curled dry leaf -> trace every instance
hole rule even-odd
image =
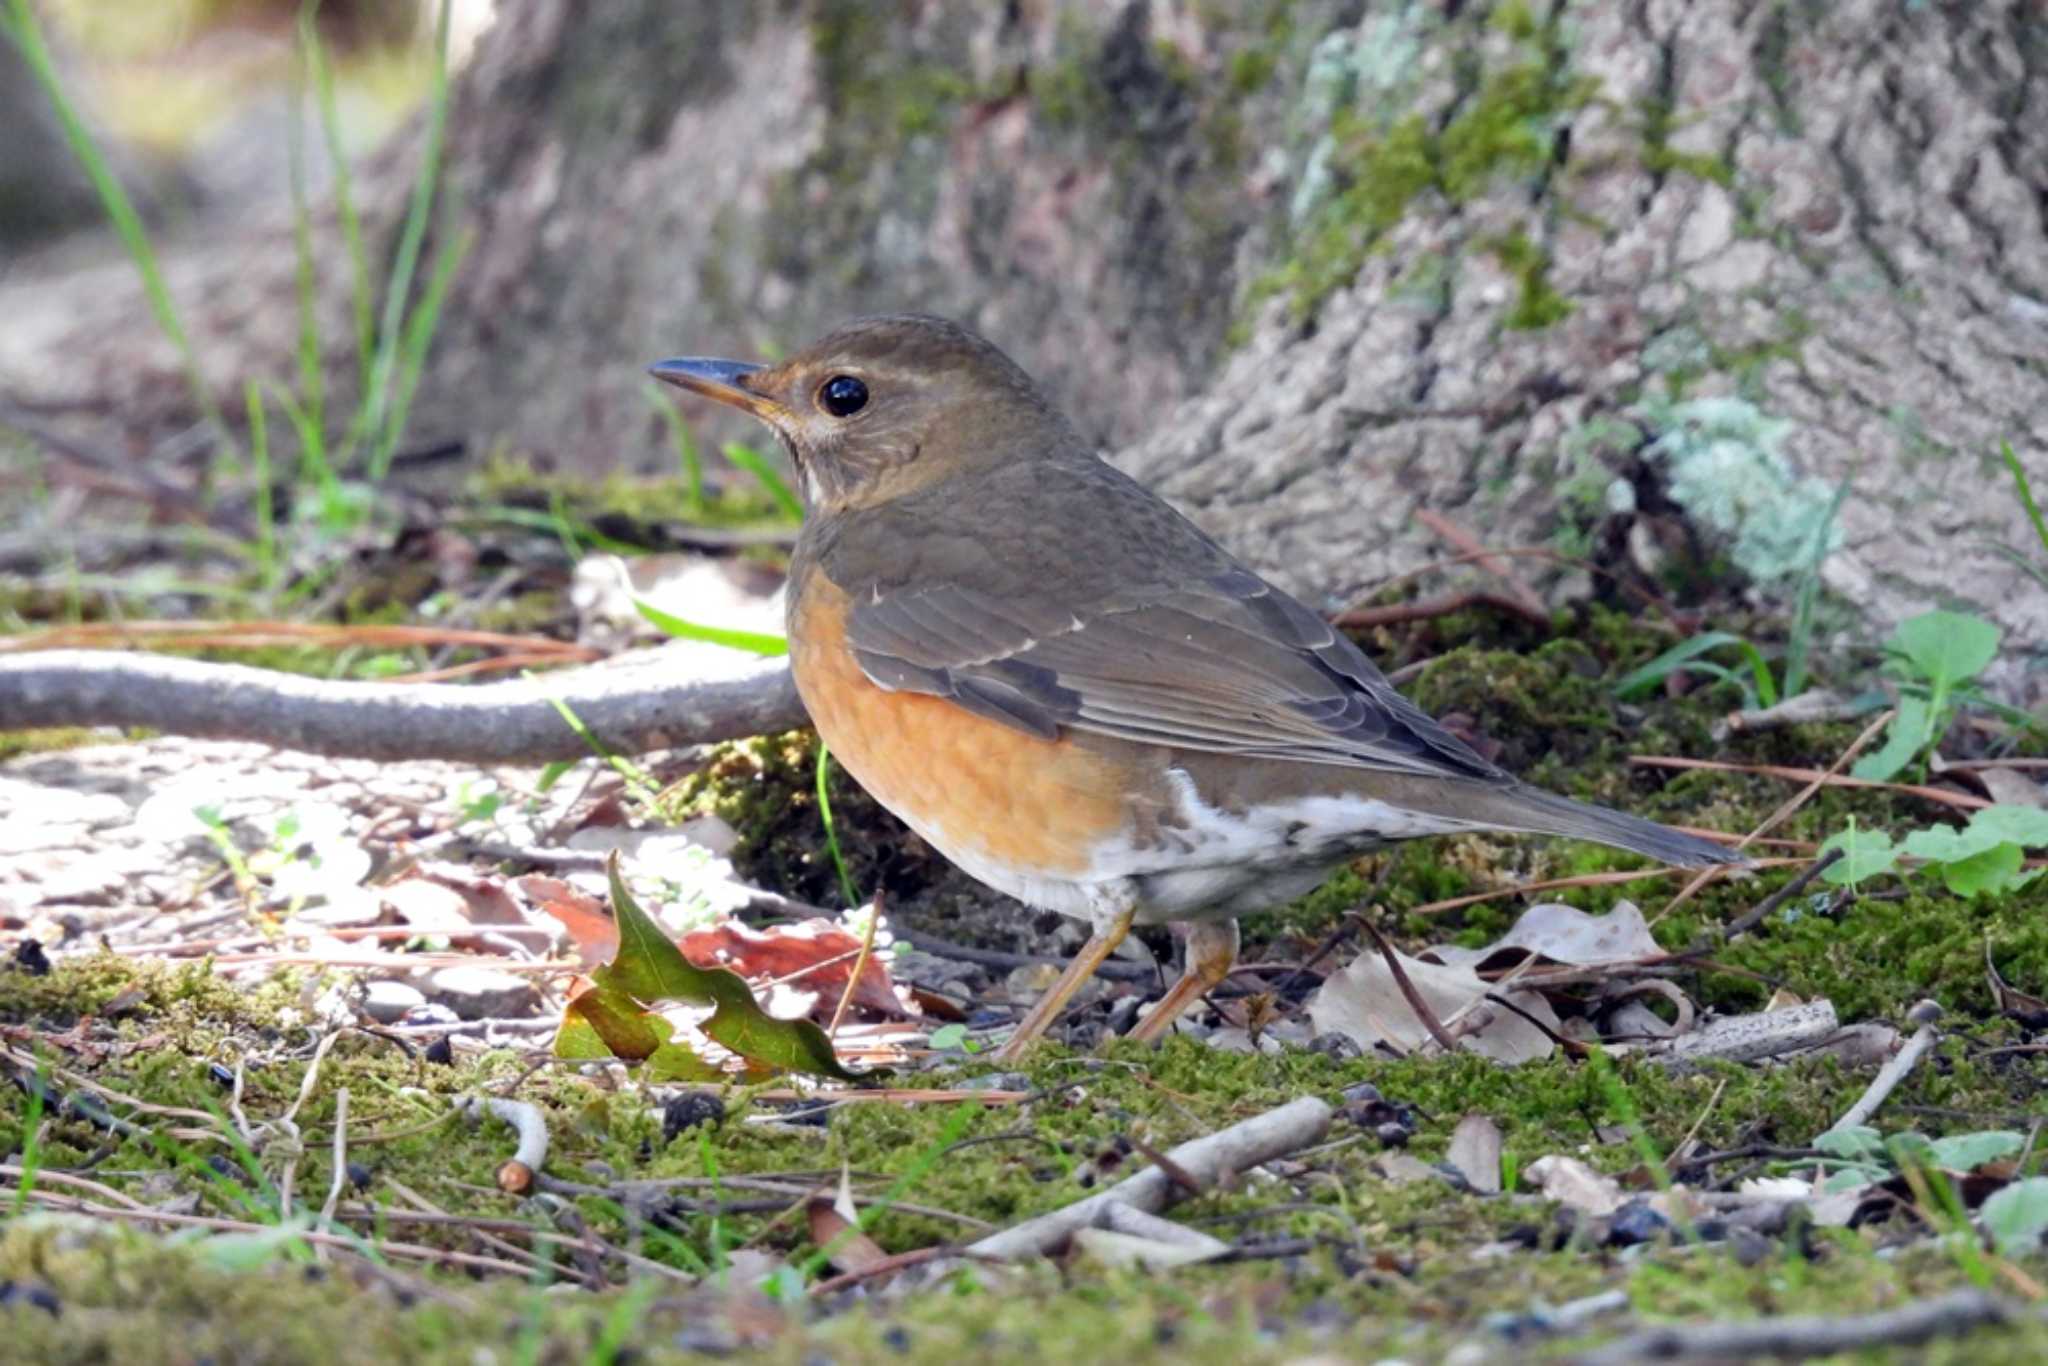
[[[1503,936],[1478,950],[1445,945],[1423,951],[1422,958],[1433,962],[1485,971],[1512,968],[1530,954],[1553,963],[1577,966],[1607,963],[1635,963],[1660,960],[1669,955],[1660,947],[1638,907],[1622,900],[1606,915],[1593,915],[1563,904],[1540,904],[1526,910]]]
[[[1431,963],[1395,952],[1394,956],[1421,997],[1466,1049],[1498,1061],[1514,1063],[1547,1057],[1553,1049],[1552,1037],[1533,1020],[1485,999],[1494,989],[1470,967]],[[1307,1005],[1314,1031],[1342,1033],[1367,1049],[1385,1043],[1405,1054],[1432,1041],[1429,1029],[1410,1006],[1380,951],[1367,951],[1325,982]],[[1558,1029],[1558,1018],[1541,995],[1528,991],[1504,992],[1504,998],[1550,1031]]]

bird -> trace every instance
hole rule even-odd
[[[1565,798],[1517,780],[1404,697],[1348,636],[1244,565],[1168,503],[1110,464],[1014,360],[975,332],[938,316],[904,313],[857,318],[772,364],[686,356],[650,365],[654,378],[750,414],[770,427],[792,460],[806,508],[785,588],[788,653],[798,693],[831,755],[883,806],[974,879],[1029,906],[1083,920],[1091,937],[997,1052],[1002,1061],[1022,1058],[1135,925],[1183,924],[1184,972],[1130,1034],[1154,1040],[1235,966],[1240,916],[1288,904],[1364,853],[1404,840],[1480,830],[1592,840],[1684,867],[1740,862],[1724,847],[1637,817]]]

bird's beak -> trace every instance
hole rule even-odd
[[[765,421],[773,423],[778,417],[787,416],[783,405],[746,387],[743,382],[746,377],[766,368],[758,364],[702,357],[684,357],[660,361],[648,367],[648,373],[658,380],[744,410]]]

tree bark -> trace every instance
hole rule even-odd
[[[2039,690],[2048,597],[1998,546],[2044,561],[1996,453],[2004,440],[2048,493],[2048,30],[2031,0],[1688,3],[1276,3],[1237,8],[1097,0],[989,5],[522,0],[504,12],[460,80],[450,127],[447,205],[436,236],[475,235],[416,401],[415,440],[502,441],[573,468],[659,461],[660,429],[638,389],[643,362],[679,351],[762,355],[859,312],[915,307],[959,316],[1019,356],[1115,455],[1262,570],[1327,607],[1445,547],[1413,514],[1442,512],[1491,546],[1540,544],[1653,576],[1680,594],[1739,581],[1788,597],[1847,479],[1824,573],[1838,628],[1866,641],[1931,605],[1981,612],[2006,628],[2005,683]],[[104,273],[87,282],[1,291],[0,382],[37,397],[94,402],[148,431],[185,419],[179,368],[129,283]],[[278,214],[237,241],[185,246],[174,279],[209,374],[222,384],[289,375],[295,325],[289,222]],[[390,147],[363,179],[371,229],[389,247],[417,152],[416,136]],[[339,389],[353,365],[344,271],[327,271],[320,299]],[[1583,590],[1574,571],[1530,571],[1547,592]]]

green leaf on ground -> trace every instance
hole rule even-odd
[[[1996,1242],[2001,1253],[2015,1253],[2038,1247],[2044,1233],[2048,1233],[2048,1177],[2036,1176],[2012,1183],[1989,1196],[1980,1209],[1981,1222]]]
[[[1933,686],[1951,685],[1972,679],[1994,659],[2002,634],[1999,627],[1979,617],[1945,611],[1932,611],[1899,623],[1890,646],[1908,661],[1919,676]]]
[[[1844,856],[1821,872],[1823,880],[1835,886],[1855,886],[1867,879],[1894,870],[1901,852],[1886,832],[1866,829],[1853,824],[1828,838],[1817,851],[1822,856],[1839,848]]]
[[[644,1006],[670,1000],[717,1007],[703,1026],[705,1034],[754,1065],[850,1079],[854,1076],[839,1064],[828,1036],[811,1020],[778,1020],[762,1010],[743,977],[723,968],[698,968],[685,958],[678,947],[636,903],[622,882],[615,853],[608,869],[620,945],[612,962],[590,973],[597,986]]]
[[[1971,832],[1982,832],[2001,842],[2009,842],[2028,848],[2048,847],[2048,809],[2011,804],[1999,804],[1977,810],[1968,827]]]
[[[2021,1151],[2025,1144],[2025,1135],[2011,1131],[1983,1131],[1948,1136],[1932,1141],[1933,1162],[1943,1170],[1966,1174]]]
[[[1908,765],[1930,739],[1935,716],[1926,698],[1904,693],[1899,699],[1896,712],[1887,730],[1885,742],[1881,748],[1858,759],[1851,770],[1853,776],[1872,781],[1889,781]]]

